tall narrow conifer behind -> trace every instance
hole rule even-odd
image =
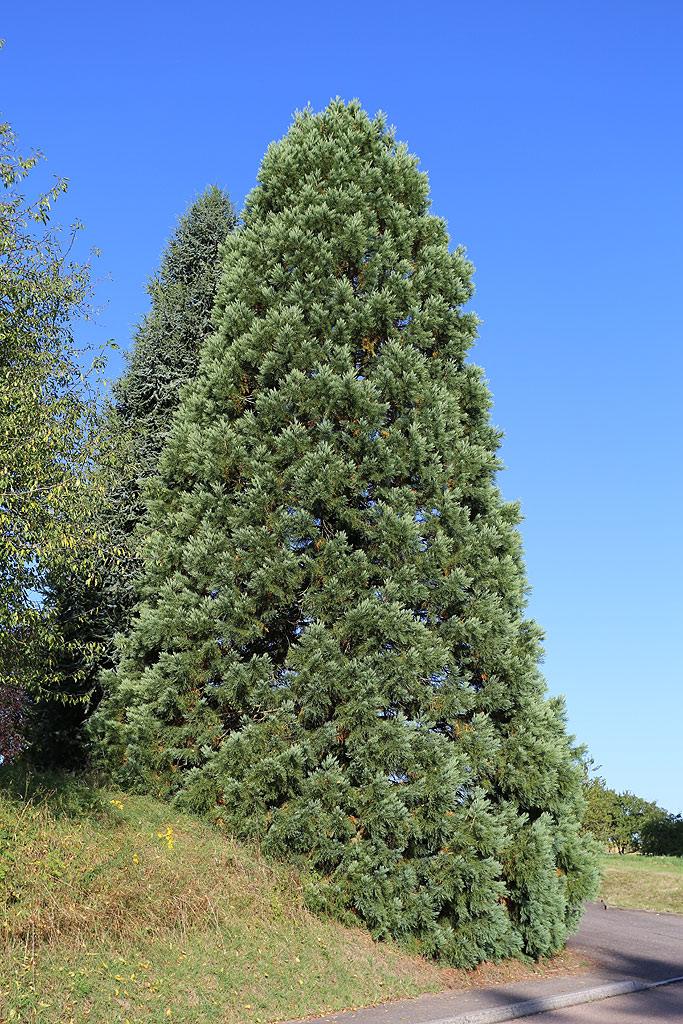
[[[142,564],[139,556],[140,534],[145,528],[146,508],[140,491],[145,479],[154,474],[179,400],[180,389],[197,370],[200,349],[209,333],[219,272],[218,250],[238,218],[227,193],[214,185],[195,198],[179,221],[162,253],[160,268],[151,275],[146,290],[152,303],[135,330],[125,372],[113,386],[114,400],[109,409],[108,428],[123,442],[118,450],[119,463],[112,472],[119,482],[111,488],[96,529],[103,549],[97,564],[80,573],[77,566],[52,572],[48,577],[45,604],[56,611],[63,645],[54,655],[56,681],[52,698],[39,703],[32,711],[30,733],[33,761],[64,767],[81,766],[85,756],[81,734],[81,725],[99,699],[98,673],[113,666],[115,633],[127,630],[138,597],[137,586]]]
[[[96,725],[103,749],[128,784],[173,794],[182,804],[205,811],[240,835],[258,837],[267,851],[310,866],[310,903],[462,965],[523,951],[535,957],[558,949],[579,920],[581,901],[595,892],[596,870],[590,842],[580,837],[581,773],[565,729],[562,701],[548,698],[538,669],[540,630],[524,617],[526,581],[515,505],[504,503],[495,483],[500,435],[489,422],[490,397],[480,369],[466,361],[478,320],[462,308],[472,294],[471,267],[461,249],[450,252],[444,222],[428,214],[428,180],[380,117],[371,121],[358,105],[335,102],[317,116],[306,110],[264,158],[257,186],[248,198],[244,225],[226,243],[214,334],[205,346],[198,375],[184,396],[147,502],[154,531],[146,551],[145,598]]]

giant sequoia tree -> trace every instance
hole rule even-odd
[[[499,435],[489,421],[490,398],[479,368],[465,361],[478,321],[461,308],[472,295],[471,267],[460,249],[450,253],[444,222],[428,214],[428,181],[379,116],[372,122],[357,104],[334,102],[321,115],[299,114],[285,139],[270,148],[247,204],[244,226],[226,242],[213,336],[206,343],[197,377],[184,396],[147,502],[154,531],[147,546],[143,602],[96,726],[103,749],[127,783],[173,794],[177,801],[210,814],[240,835],[258,836],[266,850],[310,865],[313,905],[364,920],[378,936],[390,934],[459,965],[523,951],[533,956],[556,951],[579,920],[581,901],[593,893],[596,875],[590,841],[580,838],[581,772],[566,732],[561,700],[546,699],[538,668],[540,629],[524,617],[526,582],[515,506],[504,502],[495,484]]]

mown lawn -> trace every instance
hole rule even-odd
[[[602,855],[603,880],[601,895],[607,904],[635,909],[683,913],[683,857],[651,857],[636,855]]]

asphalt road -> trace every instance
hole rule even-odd
[[[683,915],[663,914],[603,908],[598,903],[587,906],[579,931],[567,944],[582,953],[593,966],[586,974],[575,977],[530,980],[481,989],[454,991],[362,1009],[347,1011],[312,1020],[310,1024],[427,1024],[448,1021],[459,1016],[558,994],[584,991],[609,982],[628,980],[650,983],[683,976]],[[650,1024],[661,1019],[669,1024],[683,1024],[683,982],[657,989],[566,1008],[525,1018],[536,1024],[571,1024],[619,1021],[623,1024]]]
[[[598,903],[587,906],[578,934],[569,939],[568,946],[585,953],[588,959],[596,963],[601,976],[608,981],[623,979],[652,982],[683,976],[683,914],[661,914],[612,908],[605,910]]]

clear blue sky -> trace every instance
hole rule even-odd
[[[112,275],[98,288],[102,323],[80,334],[93,342],[111,337],[126,348],[132,325],[147,307],[143,287],[176,220],[194,194],[217,181],[241,207],[269,141],[284,135],[296,107],[323,108],[331,97],[358,98],[371,114],[382,108],[430,175],[434,212],[448,220],[452,243],[464,243],[477,269],[474,308],[484,321],[473,358],[484,366],[494,397],[494,421],[506,431],[500,484],[506,497],[522,499],[532,612],[547,632],[545,669],[550,691],[566,695],[571,730],[587,745],[609,783],[683,812],[681,645],[681,372],[683,237],[683,134],[681,130],[683,7],[675,1],[575,0],[571,4],[499,1],[355,4],[180,2],[34,3],[5,5],[0,32],[8,41],[0,58],[0,107],[27,147],[43,148],[52,172],[71,177],[71,188],[55,219],[82,219],[87,243],[102,249],[95,276]]]

